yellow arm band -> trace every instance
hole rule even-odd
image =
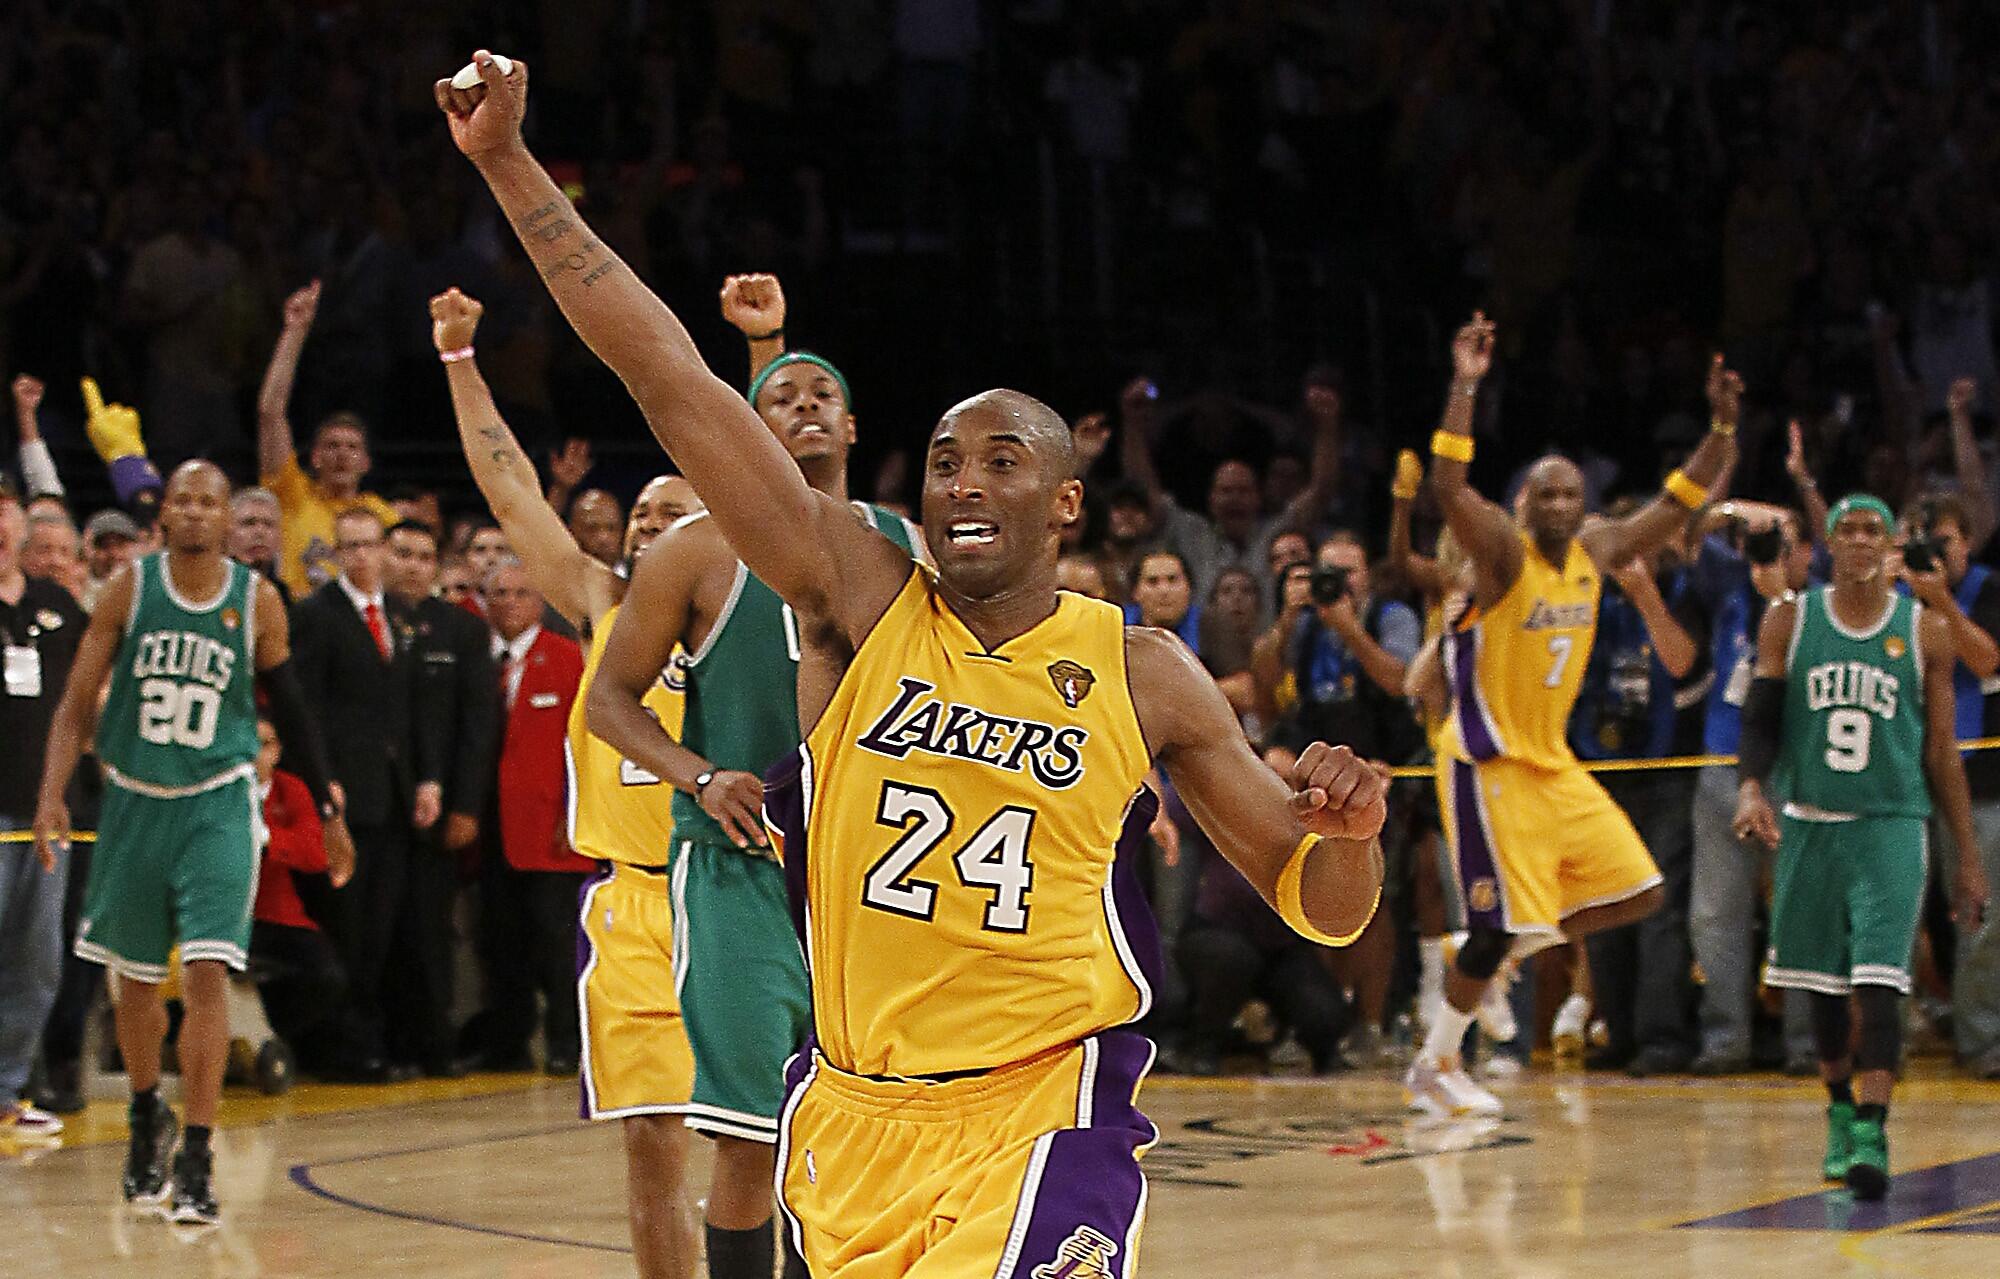
[[[1664,483],[1665,492],[1689,510],[1698,510],[1707,502],[1708,490],[1688,477],[1685,472],[1677,468],[1669,474]]]
[[[1439,429],[1431,437],[1431,452],[1436,456],[1463,463],[1470,463],[1474,454],[1474,443],[1471,437]]]
[[[1345,947],[1356,941],[1372,920],[1380,903],[1381,885],[1377,886],[1374,900],[1361,924],[1351,933],[1340,936],[1323,933],[1307,919],[1302,900],[1302,877],[1306,861],[1321,842],[1322,836],[1309,833],[1296,848],[1281,872],[1276,887],[1277,904],[1280,915],[1293,930],[1309,940],[1328,946]]]
[[[1734,436],[1737,429],[1735,424],[1725,422],[1719,419],[1711,419],[1710,429],[1713,433],[1724,436]]]

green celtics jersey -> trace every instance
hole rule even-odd
[[[758,775],[796,749],[801,739],[796,691],[800,647],[797,624],[791,609],[739,561],[732,588],[721,614],[687,664],[682,742],[720,770],[739,770]],[[732,841],[692,795],[677,790],[673,797],[674,838],[727,845]],[[857,503],[856,508],[874,527],[906,551],[914,551],[909,524],[883,508]],[[687,519],[707,518],[702,512]]]
[[[1822,587],[1802,595],[1790,649],[1780,764],[1790,802],[1836,815],[1927,817],[1932,809],[1923,766],[1924,713],[1921,651],[1918,643],[1920,607],[1908,596],[1894,595],[1883,619],[1860,631],[1848,628],[1831,614],[1830,588]]]
[[[142,793],[202,791],[248,772],[258,749],[254,670],[256,574],[229,560],[223,589],[209,601],[191,601],[174,588],[164,551],[135,561],[133,602],[111,673],[110,690],[98,725],[96,752],[111,782]]]

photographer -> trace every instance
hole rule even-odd
[[[1295,754],[1314,739],[1345,743],[1367,758],[1398,764],[1412,758],[1422,746],[1422,735],[1402,693],[1407,667],[1421,645],[1421,625],[1414,611],[1402,602],[1374,597],[1365,549],[1352,533],[1336,533],[1323,543],[1300,600],[1297,566],[1287,572],[1280,620],[1258,641],[1255,665],[1279,715],[1268,742],[1275,754]],[[1354,1065],[1381,1066],[1388,1057],[1382,1032],[1394,955],[1392,911],[1380,911],[1359,940],[1331,960],[1343,983],[1354,990],[1357,1018],[1344,1052]]]
[[[1696,960],[1705,976],[1699,1003],[1700,1049],[1690,1069],[1699,1076],[1738,1073],[1751,1065],[1752,997],[1757,975],[1753,939],[1767,854],[1760,846],[1738,842],[1732,827],[1738,783],[1734,765],[1711,765],[1699,770],[1692,804],[1693,864],[1689,914],[1690,938]],[[1754,637],[1768,604],[1808,585],[1816,555],[1794,512],[1758,504],[1725,502],[1712,513],[1728,527],[1703,539],[1688,583],[1701,625],[1690,632],[1706,635],[1711,668],[1704,703],[1703,753],[1734,755],[1738,750],[1743,705],[1750,688],[1756,656]],[[1807,1001],[1795,991],[1785,997],[1786,1067],[1810,1073],[1816,1068]]]
[[[1923,498],[1905,517],[1907,535],[1902,547],[1902,576],[1912,595],[1948,621],[1957,660],[1953,675],[1956,704],[1955,735],[1963,741],[2000,732],[2000,690],[2000,644],[2000,580],[1986,566],[1970,564],[1972,517],[1957,495],[1945,494]],[[1960,1057],[1978,1078],[2000,1078],[2000,930],[1990,929],[1958,936],[1953,992],[1955,1030]],[[1977,751],[1966,754],[1965,766],[1973,802],[1974,823],[1989,874],[2000,869],[2000,752]]]
[[[1609,1045],[1589,1063],[1643,1076],[1684,1071],[1694,1056],[1693,994],[1687,922],[1692,853],[1690,818],[1695,778],[1684,768],[1607,773],[1600,780],[1634,824],[1659,867],[1666,894],[1663,908],[1643,920],[1589,938],[1588,953],[1597,1007],[1609,1030]],[[1698,749],[1699,717],[1680,710],[1699,702],[1700,686],[1688,686],[1689,698],[1679,696],[1698,659],[1697,644],[1682,622],[1690,613],[1687,569],[1666,551],[1612,570],[1602,595],[1593,648],[1569,726],[1570,741],[1579,759],[1655,759]],[[1582,1039],[1585,1020],[1580,996],[1563,1006],[1576,1024],[1557,1028]],[[1606,514],[1623,515],[1618,502]]]

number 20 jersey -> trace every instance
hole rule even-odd
[[[225,584],[211,601],[188,601],[170,581],[165,551],[133,561],[133,601],[113,666],[96,739],[96,752],[112,782],[139,791],[193,792],[222,783],[253,764],[258,748],[254,683],[257,574],[237,563],[226,562]]]
[[[1567,741],[1567,725],[1590,659],[1602,582],[1600,573],[1579,542],[1572,540],[1561,569],[1547,562],[1524,530],[1522,572],[1504,596],[1489,608],[1469,610],[1444,647],[1453,702],[1440,743],[1440,754],[1476,763],[1503,757],[1550,769],[1573,767],[1577,761]]]
[[[1907,596],[1894,595],[1880,620],[1865,629],[1850,629],[1833,616],[1828,586],[1800,595],[1788,656],[1780,770],[1781,788],[1789,800],[1833,815],[1928,817],[1932,807],[1922,760],[1924,728],[1923,673],[1919,636],[1921,605]]]
[[[928,569],[918,567],[855,655],[824,714],[798,752],[770,772],[765,816],[779,843],[809,969],[817,1045],[831,1064],[850,1073],[918,1078],[1014,1063],[1142,1016],[1150,1005],[1159,962],[1157,933],[1140,891],[1135,867],[1157,801],[1141,786],[1150,762],[1127,684],[1123,615],[1112,605],[1061,592],[1053,615],[989,653],[937,594]]]

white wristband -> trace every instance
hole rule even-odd
[[[472,359],[475,353],[474,348],[469,345],[452,351],[440,352],[441,361],[448,364]]]

